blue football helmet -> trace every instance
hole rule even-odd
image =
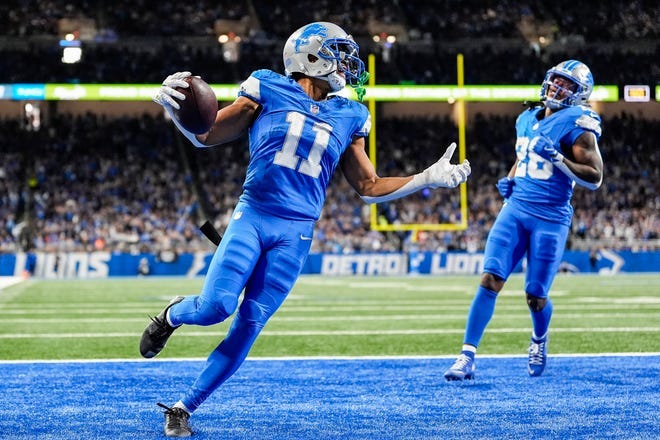
[[[354,87],[362,86],[365,67],[363,62],[359,57],[359,45],[340,27],[330,22],[314,22],[298,29],[286,41],[283,52],[283,58],[286,76],[290,76],[296,72],[328,81],[331,91],[336,92],[342,90],[347,83]],[[338,69],[344,76],[337,73]]]
[[[581,105],[586,105],[594,87],[594,80],[591,72],[587,65],[577,60],[567,60],[549,69],[543,82],[540,97],[547,107],[556,110],[560,108]],[[555,85],[558,89],[554,94],[549,88],[556,76],[560,76],[567,79],[572,82],[575,86],[570,89],[563,88]],[[556,96],[561,93],[563,97],[557,100]]]

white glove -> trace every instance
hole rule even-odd
[[[177,100],[185,100],[185,95],[175,89],[177,87],[188,88],[189,84],[184,80],[192,75],[186,71],[184,72],[178,72],[168,76],[163,82],[161,86],[152,99],[166,110],[174,124],[185,137],[195,146],[199,148],[204,148],[208,146],[199,141],[194,134],[183,128],[177,119],[173,109],[181,109]]]
[[[367,204],[385,202],[401,198],[426,187],[434,189],[440,187],[453,188],[466,181],[471,172],[469,161],[466,158],[461,165],[452,165],[449,162],[456,148],[456,143],[452,143],[447,149],[441,158],[434,164],[420,173],[414,175],[412,179],[400,188],[388,194],[380,196],[360,196]]]
[[[453,188],[466,181],[471,172],[469,161],[465,159],[462,164],[456,165],[450,164],[450,160],[456,148],[456,144],[454,141],[447,149],[441,158],[435,163],[420,173],[413,177],[415,184],[422,187],[426,187],[434,189],[440,187]]]
[[[177,100],[185,100],[185,95],[174,88],[178,87],[187,88],[190,86],[184,79],[191,76],[191,72],[184,71],[186,72],[178,72],[168,76],[163,82],[161,86],[153,97],[153,101],[166,108],[170,106],[175,109],[180,109],[180,106]]]

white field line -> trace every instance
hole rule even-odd
[[[439,278],[416,278],[411,282],[411,278],[383,277],[371,277],[335,278],[326,276],[313,278],[302,276],[296,281],[296,286],[302,290],[304,286],[339,287],[344,287],[352,289],[385,289],[408,290],[441,291],[461,291],[467,289],[475,290],[475,285],[471,279],[463,283],[455,280],[449,281]],[[420,286],[418,280],[430,280],[435,282]]]
[[[248,357],[245,362],[300,361],[358,361],[381,360],[416,360],[455,359],[457,355],[390,355],[376,356],[370,355],[368,356],[294,356],[272,357]],[[87,359],[43,360],[39,359],[31,360],[0,360],[0,365],[27,364],[95,364],[118,363],[159,363],[182,362],[204,362],[208,359],[202,357],[178,358],[169,358],[165,358],[142,359],[143,358]],[[660,356],[660,352],[627,352],[625,353],[564,353],[552,354],[551,357],[562,358],[611,357],[655,357]],[[500,359],[527,358],[528,354],[480,354],[478,359]]]
[[[33,284],[32,280],[15,279],[18,277],[0,277],[1,280],[0,285],[0,304],[4,304],[8,302],[17,297]],[[16,286],[16,287],[7,291],[4,290],[5,287],[9,287],[12,286]]]
[[[392,303],[376,303],[372,305],[310,306],[285,306],[277,312],[280,314],[304,312],[308,313],[375,311],[429,311],[433,310],[446,311],[462,311],[467,313],[470,303],[469,301],[461,304],[448,305],[444,302],[432,303],[421,303],[417,305],[392,305]],[[122,309],[121,307],[113,308],[79,307],[74,309],[49,306],[51,307],[19,308],[3,308],[2,312],[3,316],[12,315],[71,315],[128,314],[139,314],[145,316],[149,313],[157,313],[159,308]],[[613,310],[620,310],[628,308],[635,310],[660,310],[660,303],[648,304],[633,302],[626,303],[617,303],[615,307],[611,304],[567,304],[555,305],[555,311]],[[526,305],[522,302],[518,305],[510,305],[498,304],[496,311],[517,311],[526,310]]]
[[[438,321],[447,320],[466,319],[467,312],[458,314],[436,314],[362,315],[320,316],[275,316],[268,322],[336,322],[347,321],[351,322],[374,321],[416,321],[431,320]],[[82,323],[142,323],[149,322],[144,318],[125,318],[113,317],[111,318],[5,318],[0,321],[0,328],[5,324],[48,324],[65,323],[69,324]],[[578,314],[559,314],[553,316],[553,320],[569,319],[573,320],[586,318],[593,319],[645,319],[658,317],[657,312],[650,311],[639,313],[600,313]],[[507,314],[501,319],[529,319],[529,313],[523,312],[514,314]],[[492,319],[497,320],[498,315]]]
[[[337,306],[345,307],[352,306],[385,306],[396,307],[394,306],[437,305],[449,304],[452,305],[463,305],[471,303],[472,298],[463,298],[451,299],[441,298],[412,300],[398,299],[394,300],[388,299],[361,300],[351,299],[337,299],[333,301],[315,301],[309,300],[310,304],[292,304],[288,298],[283,307],[289,309],[306,308],[310,307],[319,308],[323,308]],[[79,302],[33,304],[5,304],[2,308],[11,309],[23,309],[27,310],[52,309],[110,309],[114,310],[135,308],[140,310],[156,308],[161,309],[168,302],[166,301],[156,303],[152,301],[144,302],[106,302],[83,301]],[[521,295],[521,303],[525,303],[523,298]]]
[[[0,276],[0,290],[1,292],[4,288],[12,286],[20,283],[25,280],[24,278],[15,276]]]
[[[442,334],[464,334],[464,329],[420,329],[386,330],[332,330],[266,331],[261,332],[260,336],[361,336],[370,335],[374,336],[383,335],[419,335]],[[142,332],[103,332],[101,333],[27,333],[1,334],[0,339],[65,338],[104,338],[127,337],[139,337]],[[660,327],[585,327],[563,328],[552,328],[552,333],[617,333],[640,332],[644,333],[651,332],[660,332]],[[193,337],[224,336],[225,332],[210,331],[206,332],[192,331],[185,331],[178,334],[185,337]],[[525,328],[491,328],[488,333],[529,333],[529,329]]]
[[[286,311],[313,311],[359,309],[387,309],[396,310],[400,308],[413,308],[424,309],[428,307],[433,307],[437,308],[446,307],[466,307],[470,305],[470,301],[459,301],[451,302],[439,301],[435,302],[423,301],[410,303],[375,302],[373,303],[350,303],[352,302],[313,305],[306,306],[286,305],[279,310]],[[73,313],[77,312],[108,313],[116,313],[124,311],[132,313],[141,312],[147,313],[154,310],[158,311],[162,310],[162,307],[150,305],[144,305],[140,307],[124,307],[120,305],[112,305],[106,304],[99,306],[89,303],[71,305],[70,304],[62,305],[27,306],[23,305],[3,306],[3,311],[14,311],[39,313],[40,312],[50,312]],[[519,304],[524,304],[523,300]]]

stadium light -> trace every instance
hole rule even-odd
[[[222,47],[222,52],[224,61],[228,63],[237,63],[240,59],[240,44],[242,40],[240,36],[233,32],[223,33],[218,36],[218,42]]]
[[[31,131],[39,131],[41,124],[41,115],[40,108],[38,104],[34,104],[30,102],[26,102],[24,105],[24,116],[25,126],[26,130]]]
[[[381,32],[372,36],[372,40],[377,44],[381,46],[381,52],[382,58],[385,63],[389,63],[391,60],[391,50],[392,46],[396,43],[397,39],[396,35],[385,32]]]

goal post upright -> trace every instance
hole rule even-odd
[[[460,94],[460,98],[456,102],[458,113],[457,118],[458,126],[459,162],[462,162],[466,157],[466,128],[467,122],[466,102],[464,98],[465,94]],[[467,183],[459,185],[460,197],[461,222],[457,224],[461,227],[457,230],[463,230],[467,229],[468,216],[467,201]],[[460,52],[457,56],[457,85],[459,89],[463,89],[465,85],[464,82],[464,56]]]
[[[372,97],[368,99],[368,108],[371,115],[371,129],[368,141],[369,143],[369,156],[375,169],[377,165],[376,138],[376,100]],[[376,69],[375,56],[374,54],[369,54],[368,59],[368,70],[370,74],[368,85],[372,87],[375,86]],[[375,203],[370,205],[370,226],[372,230],[378,230],[378,219],[377,206]]]
[[[459,186],[460,204],[460,222],[454,223],[440,223],[436,224],[426,223],[395,224],[385,223],[381,224],[378,218],[378,211],[377,204],[370,205],[370,229],[378,231],[411,231],[415,232],[424,231],[461,231],[467,229],[468,223],[467,184],[463,183]],[[458,96],[455,102],[456,116],[458,128],[458,148],[459,154],[458,161],[462,162],[466,157],[466,112],[464,94],[459,91]],[[374,166],[377,167],[376,116],[376,100],[371,96],[367,101],[372,120],[372,126],[368,142],[369,148],[369,156]],[[458,53],[457,58],[457,85],[459,89],[464,89],[464,73],[463,54]],[[368,54],[368,69],[370,73],[369,86],[375,86],[376,82],[375,54]]]

